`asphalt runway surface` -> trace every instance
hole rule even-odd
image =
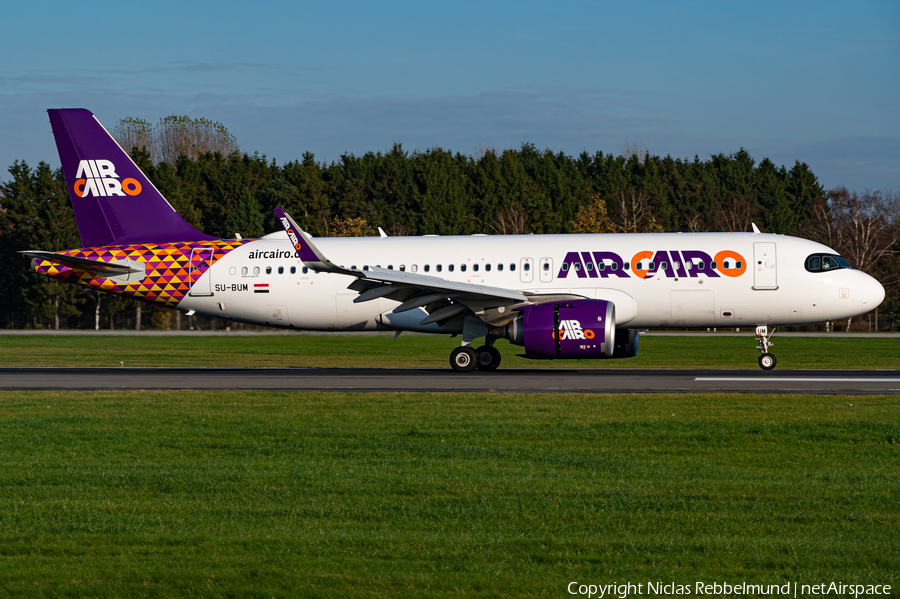
[[[711,392],[900,394],[900,370],[718,370],[606,369],[501,369],[494,372],[458,373],[448,369],[219,368],[158,368],[2,367],[0,371],[0,390],[108,390],[224,390],[233,389],[279,391],[386,392],[489,392],[596,393]]]

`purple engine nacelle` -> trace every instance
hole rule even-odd
[[[565,302],[521,307],[521,314],[506,326],[503,336],[513,344],[526,347],[525,357],[549,359],[563,358],[568,359],[596,359],[613,357],[615,349],[615,307],[613,302],[602,300],[575,300]]]

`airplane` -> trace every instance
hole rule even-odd
[[[84,248],[56,251],[24,250],[35,272],[84,287],[223,320],[296,330],[418,332],[461,336],[461,344],[449,355],[452,369],[463,372],[496,370],[502,359],[495,342],[503,338],[524,349],[524,357],[539,359],[613,359],[637,356],[641,329],[652,327],[707,328],[755,327],[759,367],[769,371],[777,365],[770,338],[776,327],[843,319],[873,311],[885,298],[880,282],[855,268],[831,248],[809,240],[759,232],[698,233],[420,236],[347,238],[312,238],[283,210],[275,209],[283,229],[256,239],[218,239],[202,233],[186,223],[89,110],[52,108],[48,113]],[[477,350],[472,342],[484,338]]]

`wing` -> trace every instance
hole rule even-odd
[[[335,265],[322,253],[286,212],[276,208],[277,215],[300,258],[307,267],[316,271],[347,275],[357,278],[347,287],[359,293],[354,303],[370,301],[382,297],[401,302],[392,312],[400,313],[422,307],[429,315],[419,324],[442,323],[468,310],[490,324],[503,324],[515,317],[516,313],[505,309],[511,306],[533,303],[529,296],[519,291],[504,288],[450,281],[439,277],[367,266],[362,269],[353,269]]]

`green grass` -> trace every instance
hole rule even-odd
[[[405,335],[394,341],[390,335],[345,335],[223,336],[205,337],[161,336],[0,335],[0,366],[118,366],[121,360],[128,366],[284,366],[311,367],[448,368],[449,352],[459,344],[459,339],[440,336]],[[725,368],[758,369],[754,336],[749,333],[742,337],[642,337],[638,357],[625,360],[573,361],[569,360],[535,361],[517,357],[524,349],[500,340],[497,345],[503,356],[502,368]],[[801,337],[776,337],[772,352],[778,357],[778,369],[805,368],[866,368],[897,369],[900,365],[900,340],[891,338]]]
[[[231,392],[33,393],[0,393],[0,595],[13,597],[565,597],[569,581],[601,584],[627,581],[784,583],[854,582],[900,585],[900,397],[882,396],[391,394],[347,394]]]

